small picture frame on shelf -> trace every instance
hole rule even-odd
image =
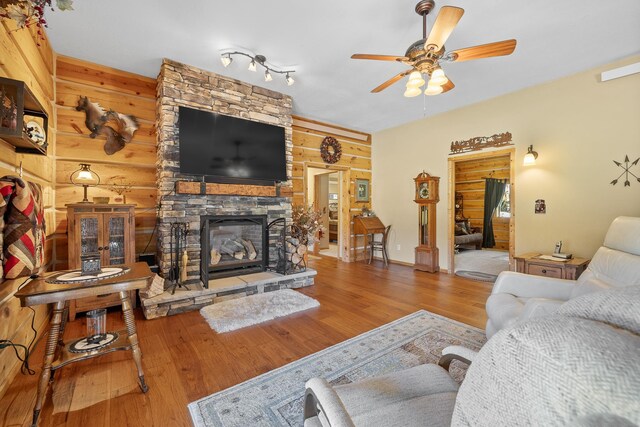
[[[368,179],[355,179],[355,202],[370,202],[370,188]]]

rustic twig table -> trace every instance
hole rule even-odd
[[[129,271],[115,277],[83,282],[65,283],[50,282],[50,277],[34,279],[16,293],[23,307],[52,303],[54,307],[50,325],[50,329],[45,351],[44,362],[38,385],[37,397],[33,415],[33,426],[36,426],[45,398],[49,383],[53,382],[53,373],[58,369],[68,364],[120,350],[131,350],[137,368],[140,388],[144,393],[148,391],[142,367],[142,356],[138,341],[132,305],[129,296],[129,291],[146,287],[153,274],[146,263],[136,263],[129,266]],[[120,294],[126,330],[118,331],[118,338],[109,345],[85,352],[70,352],[70,347],[76,340],[66,342],[62,341],[68,307],[68,301],[85,297],[116,293]]]

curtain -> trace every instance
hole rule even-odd
[[[487,248],[491,248],[495,246],[495,242],[493,228],[492,220],[496,209],[500,203],[504,195],[507,184],[506,180],[502,180],[491,178],[486,178],[485,181],[484,207],[483,230],[483,238],[482,247]]]

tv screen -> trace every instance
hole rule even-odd
[[[179,107],[180,173],[209,177],[208,181],[233,183],[253,181],[263,183],[287,180],[286,169],[285,130],[281,127],[184,107]]]

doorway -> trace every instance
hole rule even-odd
[[[449,273],[464,276],[468,273],[472,279],[475,273],[476,280],[493,281],[499,272],[510,269],[513,261],[515,246],[515,218],[513,214],[515,205],[514,159],[515,148],[453,157],[449,160]],[[485,189],[490,188],[490,194],[494,186],[500,187],[498,200],[485,203]],[[489,227],[485,227],[485,219],[489,222]]]
[[[314,254],[342,259],[342,233],[343,221],[342,202],[344,198],[343,178],[344,171],[323,168],[307,167],[306,176],[306,200],[308,205],[314,205],[316,209],[323,213],[321,219],[322,231],[318,233],[313,249]]]

